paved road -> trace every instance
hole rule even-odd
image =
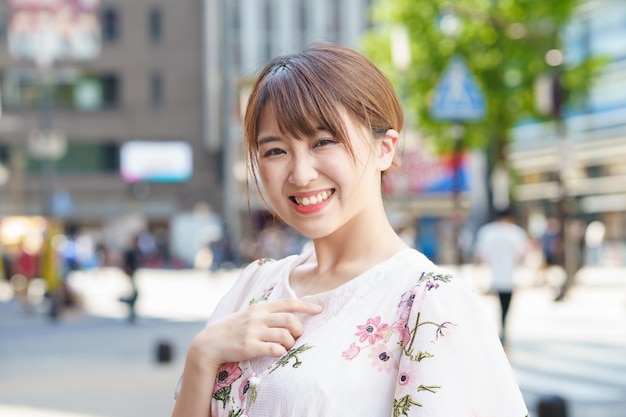
[[[223,272],[213,275],[196,271],[143,271],[139,278],[141,298],[138,308],[140,317],[136,324],[126,323],[124,306],[116,300],[127,291],[127,283],[116,269],[73,275],[71,284],[83,298],[84,311],[67,313],[57,322],[52,324],[38,308],[27,314],[16,300],[0,302],[0,417],[165,417],[170,415],[173,404],[172,393],[181,370],[187,345],[221,296],[232,284],[236,272]],[[554,304],[549,287],[533,285],[528,279],[515,300],[511,311],[509,356],[532,414],[537,417],[536,404],[542,394],[558,394],[567,400],[568,417],[626,417],[626,275],[619,269],[587,271],[565,301]],[[156,362],[156,344],[164,340],[174,347],[173,361],[165,364]],[[497,303],[494,297],[484,296],[485,304],[493,311],[496,324]],[[6,295],[6,288],[0,287],[0,300]]]

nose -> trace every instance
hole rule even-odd
[[[290,183],[300,187],[305,186],[318,177],[318,172],[316,168],[314,158],[305,153],[293,158],[290,167],[290,171],[288,179]]]

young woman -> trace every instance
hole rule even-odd
[[[449,416],[522,417],[528,414],[490,317],[465,282],[442,272],[422,254],[406,246],[386,218],[381,191],[382,174],[391,167],[403,120],[401,107],[390,83],[370,61],[351,49],[330,45],[314,45],[301,53],[274,59],[262,70],[250,96],[245,119],[245,137],[251,171],[269,206],[283,221],[314,242],[311,248],[280,260],[260,260],[247,266],[228,294],[220,302],[206,326],[191,342],[177,395],[173,417],[240,416],[294,417],[347,416]]]

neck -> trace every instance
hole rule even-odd
[[[383,213],[383,220],[369,221],[365,219],[353,220],[354,224],[350,224],[331,235],[314,241],[317,269],[321,273],[336,270],[341,270],[352,265],[372,266],[389,258],[399,251],[408,247],[392,228]]]

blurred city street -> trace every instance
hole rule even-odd
[[[507,260],[497,251],[506,245],[477,245],[479,232],[505,209],[530,241],[523,267],[517,270],[517,288],[508,318],[506,351],[533,417],[626,417],[626,0],[552,0],[529,7],[522,1],[457,2],[432,0],[423,7],[402,0],[131,0],[0,0],[0,417],[170,417],[188,345],[247,262],[265,257],[278,259],[301,250],[312,237],[273,209],[271,184],[265,184],[249,114],[247,108],[255,76],[268,63],[318,43],[338,44],[362,54],[383,72],[398,96],[377,94],[368,87],[338,89],[322,101],[308,76],[299,91],[321,106],[302,106],[302,120],[316,119],[352,153],[352,135],[335,122],[351,115],[326,116],[329,108],[375,110],[356,95],[365,92],[382,104],[378,113],[344,120],[363,123],[377,142],[379,126],[399,133],[392,166],[380,177],[388,223],[408,245],[467,280],[481,296],[499,331],[499,297],[487,291],[491,277],[484,267],[456,264]],[[306,187],[321,208],[333,204],[316,200],[329,186],[345,202],[348,166],[336,171],[311,164],[312,179]],[[538,412],[549,396],[566,401],[566,415]],[[281,127],[302,126],[299,119],[279,123],[284,139],[310,139],[306,133]],[[286,179],[307,163],[298,162],[278,171]],[[67,294],[67,303],[57,317],[58,298],[45,296]],[[171,358],[158,357],[162,346],[171,348]]]
[[[117,299],[125,293],[127,284],[119,270],[112,269],[78,273],[71,277],[71,285],[83,300],[83,311],[68,311],[56,322],[51,322],[42,310],[27,312],[17,300],[0,301],[0,415],[10,417],[169,417],[173,404],[173,392],[181,371],[187,346],[194,334],[199,331],[218,299],[230,286],[239,271],[142,270],[139,276],[140,294],[137,323],[127,323],[124,307]],[[536,405],[542,395],[557,394],[567,400],[567,417],[623,417],[626,409],[626,269],[598,268],[581,270],[577,284],[563,302],[552,302],[554,294],[548,285],[535,285],[530,277],[519,291],[511,311],[509,355],[531,412],[536,417]],[[157,345],[164,342],[172,345],[172,361],[164,363],[157,361]],[[484,295],[487,309],[493,310],[495,323],[497,304],[494,296]],[[481,278],[474,268],[462,272],[466,278],[479,284]]]

